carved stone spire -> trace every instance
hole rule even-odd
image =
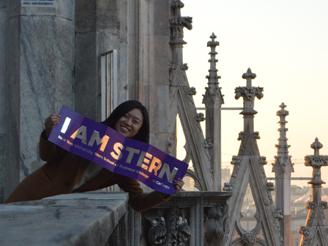
[[[169,70],[169,79],[170,83],[169,92],[171,101],[167,106],[170,110],[171,119],[175,119],[178,113],[186,140],[186,144],[185,148],[187,153],[185,160],[191,159],[193,164],[194,173],[190,170],[191,176],[196,179],[195,182],[200,190],[213,190],[213,182],[211,172],[210,159],[205,139],[199,122],[200,122],[204,116],[197,113],[195,104],[192,96],[195,94],[194,88],[190,88],[186,72],[188,68],[186,64],[183,63],[183,45],[187,43],[183,40],[184,34],[184,26],[188,29],[192,28],[192,17],[181,17],[181,8],[185,5],[179,0],[171,0],[171,6],[170,29],[171,62]],[[174,139],[169,142],[172,146],[175,141]],[[172,124],[172,128],[176,128],[176,124]]]
[[[322,146],[317,137],[314,142],[311,146],[314,150],[314,155],[309,155],[305,157],[305,166],[312,166],[313,170],[313,176],[310,182],[308,183],[312,185],[312,201],[308,202],[307,210],[307,216],[306,225],[302,227],[300,231],[301,235],[301,239],[299,245],[302,246],[318,245],[321,246],[323,245],[328,246],[328,221],[323,210],[327,209],[327,202],[321,201],[321,185],[325,183],[321,178],[321,170],[320,170],[322,166],[328,166],[328,156],[320,155],[319,150]]]
[[[242,76],[246,81],[246,87],[239,87],[235,89],[236,99],[242,97],[244,100],[242,114],[244,118],[244,131],[239,134],[239,139],[241,143],[238,156],[234,156],[232,162],[233,166],[233,170],[229,185],[224,187],[232,190],[232,197],[228,200],[229,214],[229,227],[225,236],[225,246],[232,245],[261,245],[276,246],[281,245],[281,239],[279,235],[279,227],[276,213],[271,196],[272,184],[268,183],[263,167],[266,163],[265,157],[261,156],[255,139],[259,138],[258,133],[254,131],[254,116],[257,112],[254,109],[254,103],[255,97],[262,98],[263,87],[252,87],[252,81],[256,76],[249,68],[246,73]],[[242,213],[242,209],[247,198],[245,193],[249,186],[255,205],[249,212],[257,215],[251,218],[256,220],[255,225],[252,229],[243,226],[242,222],[246,213]]]
[[[216,66],[218,60],[216,58],[217,53],[215,48],[220,44],[216,40],[215,41],[216,37],[214,33],[210,36],[211,40],[206,45],[211,48],[210,53],[209,51],[210,57],[209,62],[210,64],[209,75],[205,76],[208,80],[208,86],[206,89],[205,95],[203,95],[203,103],[205,104],[206,112],[206,142],[208,147],[211,160],[211,165],[213,181],[213,188],[216,192],[221,190],[221,106],[224,102],[223,100],[223,96],[219,87],[219,81],[218,70]]]
[[[211,36],[210,35],[211,40],[207,43],[207,47],[210,47],[211,49],[210,53],[210,58],[209,62],[210,64],[209,75],[205,77],[208,79],[208,86],[215,94],[215,92],[219,87],[218,88],[219,81],[217,80],[221,78],[222,77],[218,76],[216,65],[218,61],[216,58],[217,53],[216,51],[216,47],[219,46],[219,42],[215,40],[216,38],[216,36],[213,32]]]
[[[286,127],[286,117],[289,113],[285,108],[286,106],[283,102],[280,106],[281,109],[277,112],[277,116],[279,116],[280,120],[279,122],[280,126],[279,131],[280,135],[278,140],[277,149],[277,156],[275,156],[275,162],[273,165],[273,172],[275,172],[275,178],[276,200],[276,206],[277,212],[281,214],[280,218],[280,231],[283,241],[284,246],[292,246],[291,231],[291,172],[293,172],[293,165],[291,162],[291,157],[289,156],[288,149],[290,147],[287,143],[286,133],[288,130]]]
[[[290,164],[290,157],[288,153],[288,148],[291,146],[287,144],[288,137],[287,139],[286,134],[287,130],[289,129],[285,127],[287,122],[285,117],[289,115],[289,111],[285,110],[286,106],[283,102],[280,106],[281,110],[277,111],[277,116],[281,117],[280,118],[279,122],[280,126],[279,131],[280,135],[278,140],[278,144],[276,145],[278,152],[276,159],[276,163],[280,166],[285,169],[289,166],[290,166],[291,171],[293,171],[292,164],[291,162]],[[277,167],[278,169],[278,166],[274,166]]]
[[[190,30],[191,28],[192,30],[192,18],[190,17],[182,17],[181,14],[181,10],[184,6],[183,2],[180,0],[173,0],[172,5],[171,3],[172,12],[172,16],[170,20],[171,32],[171,39],[170,44],[176,46],[178,46],[183,47],[181,46],[187,43],[183,40],[184,35],[183,30],[184,26],[185,27]]]
[[[258,112],[254,110],[254,106],[255,96],[260,100],[263,96],[263,92],[262,94],[263,88],[261,87],[252,87],[252,80],[256,78],[256,74],[252,73],[251,69],[248,68],[247,72],[242,75],[242,79],[246,79],[246,87],[237,87],[235,90],[235,98],[238,99],[241,97],[243,98],[243,110],[241,113],[244,117],[244,131],[239,134],[239,140],[242,140],[241,146],[240,148],[239,155],[246,154],[250,151],[259,154],[258,148],[256,142],[252,140],[250,145],[246,140],[249,136],[253,139],[259,139],[259,135],[258,132],[254,132],[254,115]]]

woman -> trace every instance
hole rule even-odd
[[[45,122],[45,128],[40,137],[39,148],[40,158],[47,163],[23,180],[7,200],[6,203],[20,201],[35,200],[50,196],[75,192],[83,192],[101,189],[116,184],[120,185],[120,188],[129,193],[129,203],[134,209],[139,211],[147,209],[154,206],[167,199],[169,196],[159,192],[152,192],[148,194],[143,194],[139,184],[136,180],[114,173],[78,156],[65,151],[47,140],[52,129],[59,121],[60,115],[50,115]],[[126,137],[148,143],[149,141],[149,119],[147,109],[139,102],[134,100],[130,100],[119,105],[103,123],[119,132]],[[181,190],[184,181],[178,181],[175,185],[177,190]]]

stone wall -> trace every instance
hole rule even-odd
[[[7,109],[6,101],[7,103],[6,93],[6,89],[7,85],[5,77],[5,69],[6,71],[5,62],[5,55],[0,55],[0,106],[1,104],[0,111],[0,203],[3,199],[4,194],[5,176],[6,176],[5,171],[5,161],[6,157],[5,156],[7,152],[6,150],[7,142],[7,137],[6,133],[7,129],[7,122],[6,120],[7,116],[7,112],[6,107]],[[0,0],[0,54],[3,54],[5,53],[5,41],[6,29],[7,11],[7,7],[6,0]]]
[[[7,44],[5,56],[7,68],[5,80],[9,85],[5,95],[8,95],[8,115],[7,119],[9,124],[8,137],[8,155],[5,162],[11,164],[6,167],[7,186],[5,196],[15,187],[19,180],[29,174],[42,164],[37,152],[38,137],[42,130],[44,119],[50,114],[59,110],[62,105],[73,106],[74,34],[74,0],[55,0],[55,5],[47,7],[29,6],[23,7],[20,0],[8,1],[8,15],[6,28],[9,30],[5,36]]]
[[[76,14],[76,49],[75,53],[76,57],[76,96],[75,100],[76,110],[93,119],[100,120],[100,112],[101,108],[100,101],[101,94],[100,87],[100,58],[101,54],[114,50],[117,52],[117,88],[114,92],[118,99],[116,104],[126,100],[128,97],[128,65],[130,64],[127,56],[128,30],[127,23],[129,18],[128,5],[128,0],[118,0],[110,1],[102,0],[96,1],[82,0],[76,2],[75,10]]]

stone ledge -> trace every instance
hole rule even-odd
[[[108,239],[121,219],[128,211],[128,193],[93,193],[81,193],[55,196],[36,201],[22,202],[14,203],[6,205],[0,204],[0,244],[13,246],[18,245],[48,246],[55,245],[105,245]]]

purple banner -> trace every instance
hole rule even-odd
[[[98,164],[107,169],[113,172],[136,179],[142,182],[153,189],[167,194],[171,194],[175,192],[174,183],[175,179],[182,179],[187,171],[187,164],[163,152],[151,145],[139,141],[126,138],[121,134],[105,125],[82,116],[66,107],[62,107],[60,113],[61,117],[59,122],[53,129],[48,140],[66,150]]]

